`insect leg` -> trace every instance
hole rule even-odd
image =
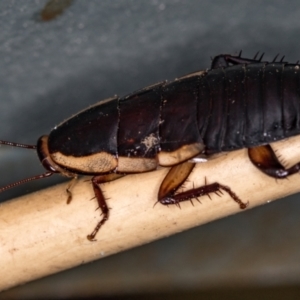
[[[270,145],[264,145],[248,149],[248,154],[251,161],[259,170],[268,175],[272,177],[280,179],[280,178],[284,178],[295,173],[299,172],[300,168],[300,163],[296,164],[289,169],[285,169],[283,165],[279,161]]]
[[[260,63],[264,55],[264,53],[258,58],[260,59],[256,59],[256,56],[254,59],[250,59],[242,58],[239,54],[238,56],[234,56],[226,54],[219,55],[217,56],[212,60],[211,69],[225,68],[229,66],[230,64],[235,65],[241,64]]]
[[[171,202],[171,199],[174,195],[177,190],[184,182],[190,174],[195,166],[195,163],[186,162],[179,164],[172,167],[171,168],[161,184],[158,195],[158,201],[162,203],[163,204],[169,204],[164,202],[168,202],[169,197]]]
[[[122,174],[110,173],[112,174],[94,176],[91,180],[92,182],[93,188],[99,207],[101,210],[102,214],[102,218],[98,223],[94,229],[92,233],[87,236],[87,239],[91,241],[95,241],[95,237],[97,233],[103,224],[108,220],[109,216],[109,209],[107,205],[106,201],[101,189],[100,190],[99,184],[104,183],[115,180],[119,178],[125,176]]]
[[[70,204],[72,199],[72,194],[71,190],[78,178],[77,177],[73,177],[71,181],[69,183],[66,189],[66,192],[68,196],[67,200],[67,204]]]
[[[180,202],[207,195],[209,196],[210,193],[215,193],[217,194],[222,193],[222,190],[228,193],[234,201],[238,203],[241,209],[247,208],[248,203],[244,203],[233,191],[228,187],[218,183],[217,182],[188,190],[184,192],[176,194],[176,192],[192,171],[195,165],[195,163],[185,162],[178,165],[172,167],[169,172],[164,179],[160,187],[158,195],[158,201],[162,204],[167,205],[172,204],[179,205]]]

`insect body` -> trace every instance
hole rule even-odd
[[[241,201],[230,188],[216,182],[180,193],[175,193],[192,171],[195,165],[189,161],[201,154],[207,156],[224,151],[231,151],[243,148],[248,148],[250,160],[264,173],[277,178],[284,178],[298,171],[300,163],[288,169],[284,169],[268,144],[300,133],[300,70],[298,64],[288,64],[282,61],[269,63],[254,59],[245,59],[240,56],[220,55],[213,59],[211,70],[197,72],[180,78],[170,83],[162,82],[133,93],[123,98],[115,97],[99,103],[81,112],[53,129],[48,136],[43,136],[37,141],[37,146],[25,145],[2,141],[0,143],[27,148],[36,149],[40,160],[48,172],[1,188],[0,192],[24,182],[58,173],[70,177],[81,175],[92,175],[92,183],[96,198],[103,215],[93,232],[87,238],[93,241],[99,229],[109,217],[109,210],[99,184],[116,179],[127,174],[151,171],[160,166],[172,167],[161,185],[158,194],[158,201],[163,204],[178,204],[182,201],[220,191],[226,191],[243,209],[248,205]]]

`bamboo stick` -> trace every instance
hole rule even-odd
[[[211,200],[206,196],[200,198],[201,202],[193,201],[194,206],[188,201],[181,204],[181,208],[174,206],[167,207],[157,203],[155,206],[159,186],[168,169],[162,169],[157,171],[143,174],[130,175],[112,182],[102,185],[105,194],[110,208],[110,218],[97,235],[97,242],[89,242],[86,237],[93,229],[99,219],[99,211],[95,200],[90,200],[94,197],[90,181],[83,177],[72,187],[73,199],[70,204],[66,206],[66,184],[59,185],[3,203],[0,208],[0,291],[5,289],[85,263],[143,244],[153,241],[214,220],[226,216],[243,211],[239,207],[225,191],[221,197],[211,194]],[[261,173],[249,160],[246,149],[219,155],[205,163],[198,164],[185,185],[186,190],[193,185],[200,186],[204,184],[206,178],[208,183],[218,182],[230,187],[244,202],[250,202],[246,210],[268,202],[300,191],[299,174],[291,175],[288,180],[276,180]],[[299,154],[296,153],[300,146],[300,137],[271,145],[285,162],[300,160]]]

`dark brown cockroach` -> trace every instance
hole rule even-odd
[[[285,178],[299,170],[300,163],[288,169],[283,168],[268,144],[300,133],[300,71],[299,64],[290,64],[282,61],[263,62],[262,58],[246,59],[240,56],[220,55],[213,59],[211,69],[190,74],[169,83],[163,82],[147,87],[122,98],[115,97],[99,103],[74,116],[53,129],[48,136],[42,136],[38,141],[36,146],[0,141],[1,144],[36,149],[40,160],[47,172],[43,174],[3,187],[0,192],[31,180],[47,177],[55,173],[74,178],[78,175],[92,175],[92,184],[97,201],[102,213],[102,218],[87,239],[94,240],[99,229],[108,220],[109,210],[99,184],[116,179],[127,174],[151,171],[160,166],[172,167],[161,184],[158,194],[158,201],[165,205],[172,204],[179,205],[180,202],[223,190],[243,209],[248,205],[241,201],[230,188],[217,182],[177,194],[178,188],[182,185],[194,168],[197,155],[207,155],[244,148],[248,148],[249,156],[254,165],[267,175],[277,178]]]

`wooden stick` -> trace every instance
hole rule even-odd
[[[173,206],[166,207],[156,202],[159,186],[167,171],[165,168],[157,171],[143,174],[131,175],[103,185],[102,186],[110,207],[110,218],[97,235],[97,242],[89,242],[86,237],[94,228],[99,219],[100,214],[95,200],[90,200],[94,197],[90,181],[84,178],[76,183],[72,190],[73,199],[70,205],[66,205],[66,183],[1,204],[0,209],[0,290],[5,289],[88,262],[155,240],[222,217],[242,211],[239,207],[225,191],[221,197],[213,194],[210,199],[206,196],[200,198],[201,202],[193,201],[194,207],[189,201],[180,204],[180,208]],[[218,182],[230,187],[244,202],[250,202],[246,210],[268,202],[300,191],[299,174],[291,175],[288,180],[276,180],[261,173],[249,160],[246,149],[238,151],[224,154],[205,163],[199,163],[185,185],[186,189],[194,186],[200,186],[204,184],[206,178],[208,183]],[[300,144],[300,137],[290,139],[278,147],[274,146],[286,162],[290,159],[284,153],[280,153],[280,149],[291,150],[286,153],[294,153],[293,149],[298,149]]]

